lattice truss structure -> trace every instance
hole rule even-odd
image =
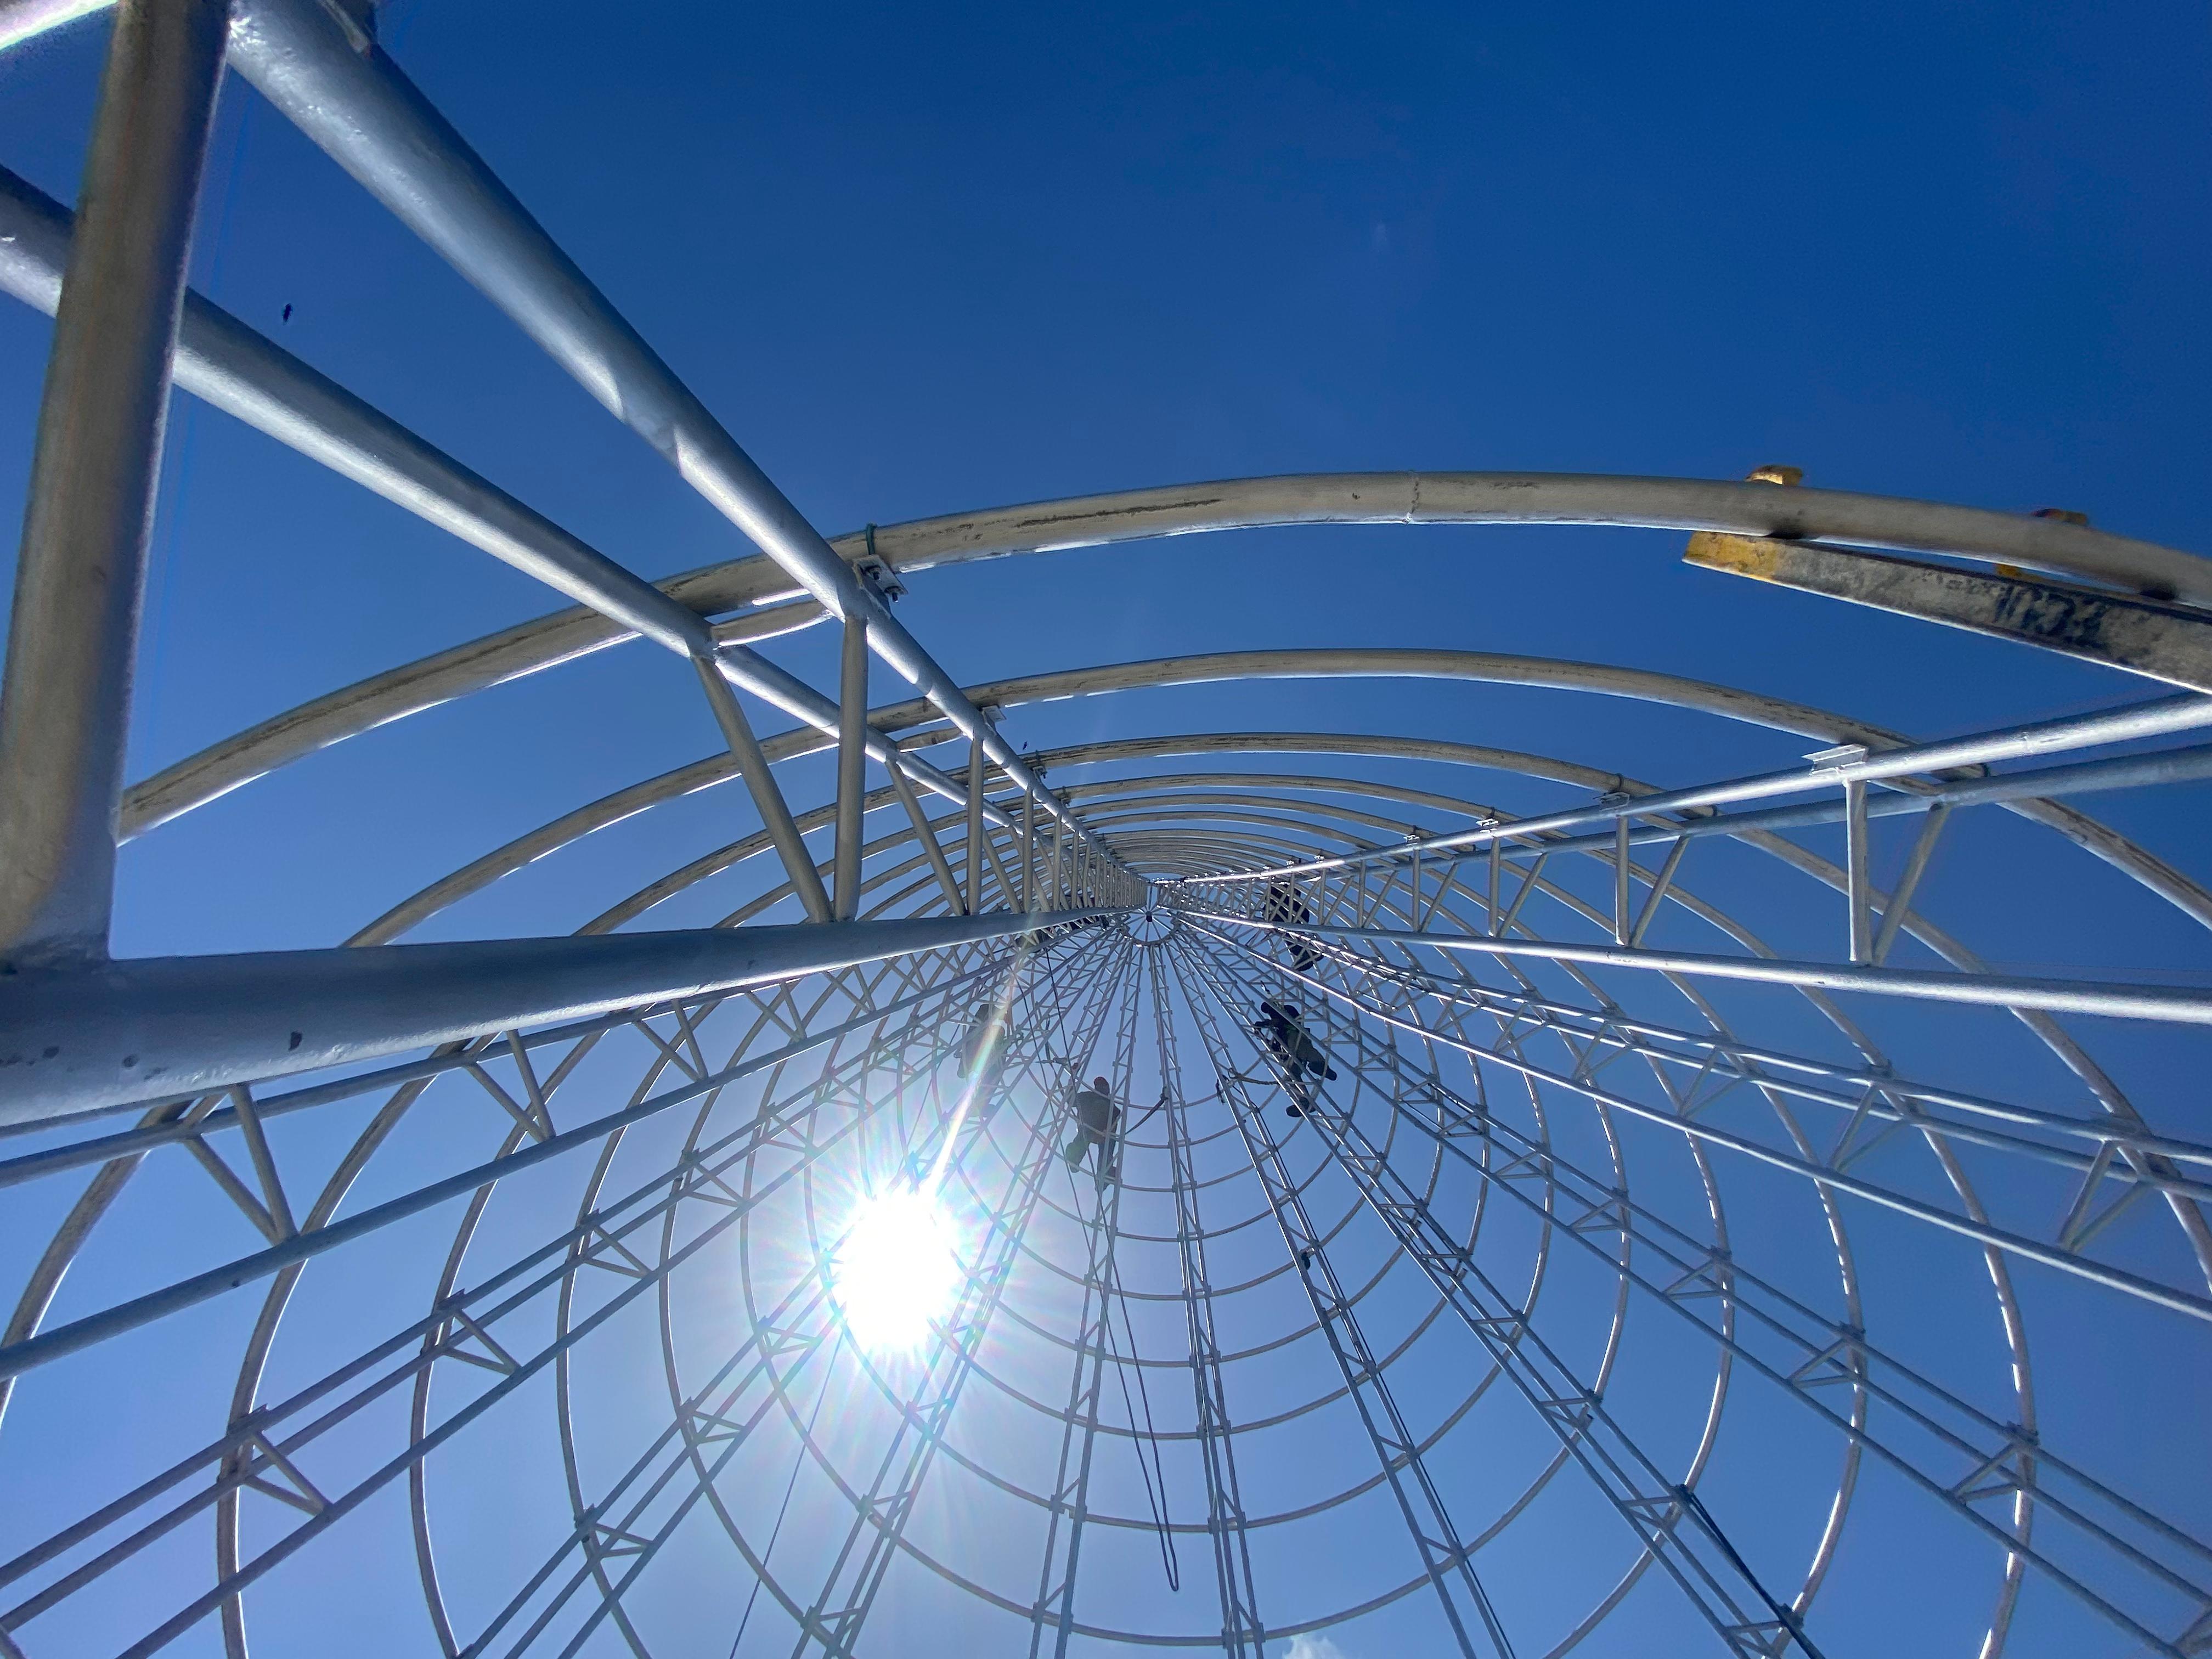
[[[0,1510],[0,1654],[247,1652],[258,1626],[299,1634],[341,1581],[422,1607],[405,1628],[450,1655],[1116,1651],[1133,1644],[1277,1655],[1348,1620],[1368,1651],[1842,1653],[1917,1563],[1928,1651],[2202,1653],[2212,1648],[2212,1549],[2150,1474],[2204,1442],[2169,1416],[2173,1376],[2206,1376],[2208,1163],[2197,1107],[2212,993],[2164,981],[1995,973],[1917,897],[1934,855],[2008,862],[2050,905],[2050,956],[2148,914],[2212,927],[2206,888],[2066,803],[2212,774],[2211,566],[2074,522],[1805,489],[1782,471],[1741,483],[1489,473],[1279,478],[1049,503],[819,537],[377,46],[364,14],[313,0],[131,0],[117,15],[80,217],[0,174],[0,286],[57,316],[0,720],[0,1127],[9,1205],[0,1447],[47,1451]],[[1692,532],[1691,561],[2089,659],[2162,684],[2112,711],[1929,742],[1742,690],[1623,668],[1468,653],[1288,650],[1087,667],[963,688],[891,612],[925,571],[1041,549],[1296,522],[1615,524]],[[182,277],[213,96],[227,66],[285,114],[676,466],[759,550],[657,586],[637,578],[205,301]],[[453,872],[328,951],[114,962],[106,948],[115,846],[346,736],[631,640],[687,658],[728,747],[574,811]],[[173,383],[557,589],[574,607],[334,693],[123,789],[120,756],[149,503]],[[1454,741],[1285,729],[1115,736],[1024,759],[995,724],[1025,704],[1239,678],[1475,681],[1644,702],[1802,738],[1805,765],[1666,788],[1579,760]],[[556,939],[404,945],[410,929],[603,825],[735,783],[761,825]],[[918,1346],[872,1352],[845,1319],[835,1267],[858,1204],[927,1180],[951,1218],[959,1282]],[[1124,1109],[1118,1181],[1067,1159],[1072,1080],[1101,1073]],[[2033,1360],[2125,1330],[2130,1375],[2050,1409]],[[143,1357],[180,1332],[221,1370],[219,1399],[143,1386]],[[752,648],[811,626],[843,631],[835,696]],[[655,908],[706,884],[732,901],[717,927],[657,930]],[[787,762],[835,751],[835,798],[790,804]],[[872,656],[915,688],[911,700],[867,708]],[[0,8],[11,41],[84,6]]]

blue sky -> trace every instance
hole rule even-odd
[[[1820,485],[2020,510],[2057,505],[2145,540],[2211,553],[2203,437],[2212,413],[2211,35],[2201,5],[1475,7],[757,8],[394,0],[382,36],[398,60],[821,530],[1187,479],[1360,469],[1528,469],[1730,477],[1779,460]],[[961,681],[1187,651],[1297,645],[1425,645],[1626,663],[1771,692],[1927,737],[2130,701],[2143,683],[1680,567],[1680,537],[1633,531],[1283,530],[1024,558],[919,580],[901,615]],[[737,533],[240,82],[220,108],[192,271],[200,290],[631,568],[656,577],[744,552]],[[194,813],[125,854],[116,939],[125,954],[330,944],[461,862],[574,805],[711,750],[714,729],[683,667],[635,646],[358,738]],[[178,400],[155,537],[130,772],[137,778],[307,697],[550,609],[542,589],[216,413]],[[1680,714],[1493,688],[1273,683],[1024,710],[1008,729],[1038,748],[1108,732],[1277,725],[1460,736],[1679,783],[1794,760],[1796,739]],[[2075,857],[2000,838],[2021,865],[1954,859],[1931,878],[1930,902],[1998,963],[2206,970],[2203,936]],[[2039,1280],[2052,1328],[2094,1328],[2097,1340],[2046,1344],[2046,1379],[2082,1444],[2170,1507],[2203,1504],[2204,1443],[2154,1451],[2102,1402],[2203,1415],[2203,1343]],[[438,919],[422,936],[561,931],[729,834],[726,790],[598,835]],[[0,162],[72,201],[106,29],[94,21],[0,60]],[[18,521],[49,324],[12,302],[0,311],[0,518]],[[2197,1049],[2124,1032],[2108,1059],[2154,1117],[2202,1134]],[[2203,787],[2091,807],[2202,877]],[[1942,1302],[1900,1317],[1937,1347],[1978,1266],[1947,1255]],[[829,685],[835,644],[819,629],[771,653]],[[1868,1591],[1844,1626],[1871,1650],[1905,1631]],[[1760,890],[1778,937],[1818,937],[1795,891]],[[1870,1251],[1908,1282],[1919,1248],[1869,1223]],[[1990,1056],[1984,1081],[2042,1086],[2032,1062]],[[1881,1547],[1879,1567],[1906,1596],[1938,1589]],[[1516,809],[1565,798],[1520,785]]]
[[[2124,32],[2066,9],[1863,8],[1778,24],[1769,9],[1601,9],[1548,17],[1432,11],[1121,9],[1105,17],[641,9],[611,33],[503,9],[398,5],[384,27],[395,55],[816,522],[830,532],[937,512],[1182,479],[1314,470],[1486,466],[1726,477],[1785,459],[1822,484],[2020,509],[2057,504],[2143,538],[2196,546],[2206,386],[2203,21],[2187,7],[2141,9]],[[1674,569],[1672,538],[1614,532],[1292,532],[1048,559],[939,580],[914,600],[915,625],[963,679],[1206,644],[1445,643],[1627,661],[1747,684],[1926,733],[2112,700],[2127,688],[1990,646]],[[202,289],[627,565],[662,574],[739,551],[732,532],[465,285],[240,86],[222,109],[195,270]],[[180,403],[149,589],[133,775],[322,690],[544,609],[533,586],[226,420]],[[119,937],[128,950],[325,940],[512,830],[706,741],[679,668],[627,653],[574,672],[423,815],[400,787],[491,730],[443,715],[350,745],[202,817],[126,857]],[[71,198],[102,31],[95,23],[11,58],[0,124],[11,167]],[[0,318],[10,360],[1,489],[20,492],[46,323],[14,307]],[[331,884],[329,853],[386,884]],[[787,655],[813,667],[828,646],[807,638]],[[246,863],[222,848],[272,828]]]

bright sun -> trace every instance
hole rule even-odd
[[[952,1225],[933,1196],[907,1186],[865,1200],[833,1263],[836,1295],[854,1338],[866,1352],[876,1352],[916,1348],[928,1335],[932,1321],[942,1317],[951,1304],[959,1278]]]

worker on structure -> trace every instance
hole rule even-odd
[[[995,999],[985,1001],[978,1010],[963,1040],[958,1067],[959,1075],[969,1084],[969,1120],[977,1125],[987,1122],[997,1108],[999,1091],[1008,1058],[1009,1035],[1004,1013]]]
[[[1269,884],[1261,919],[1281,927],[1303,927],[1312,925],[1312,912],[1293,884],[1279,880]],[[1296,972],[1309,973],[1319,960],[1318,953],[1304,939],[1293,938],[1290,942],[1291,960]]]
[[[1077,1127],[1063,1154],[1071,1170],[1079,1167],[1087,1151],[1098,1148],[1096,1174],[1100,1182],[1118,1179],[1119,1145],[1121,1110],[1113,1099],[1107,1078],[1095,1077],[1089,1086],[1075,1091],[1073,1103]]]
[[[1257,1005],[1261,1018],[1249,1027],[1265,1050],[1285,1075],[1291,1100],[1286,1109],[1291,1117],[1301,1117],[1310,1101],[1314,1079],[1334,1079],[1338,1075],[1325,1054],[1300,1022],[1298,1006],[1263,1000]]]

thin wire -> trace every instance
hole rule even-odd
[[[1146,1494],[1161,1547],[1164,1568],[1171,1591],[1180,1592],[1180,1570],[1169,1517],[1164,1462],[1138,1352],[1126,1290],[1120,1279],[1118,1260],[1109,1255],[1107,1264],[1109,1280],[1103,1293],[1120,1298],[1124,1330],[1127,1336],[1131,1365],[1136,1371],[1138,1400],[1142,1401],[1146,1427],[1139,1439],[1136,1424],[1136,1407],[1130,1401],[1127,1371],[1113,1342],[1110,1304],[1103,1325],[1109,1352],[1113,1354]],[[1152,987],[1156,1042],[1162,1060],[1160,1099],[1149,1111],[1121,1132],[1116,1152],[1117,1174],[1127,1152],[1129,1135],[1166,1106],[1171,1085],[1164,1066],[1167,1049],[1164,1009],[1156,980]],[[1151,1444],[1152,1460],[1148,1468],[1145,1455],[1145,1443]],[[1158,1481],[1158,1500],[1154,1501],[1154,1479]]]
[[[1110,1291],[1121,1300],[1124,1329],[1127,1333],[1131,1362],[1136,1372],[1138,1398],[1142,1403],[1145,1427],[1139,1441],[1135,1422],[1136,1410],[1130,1401],[1127,1371],[1113,1341],[1111,1315],[1103,1322],[1109,1354],[1114,1358],[1133,1439],[1137,1440],[1139,1469],[1162,1552],[1164,1573],[1171,1592],[1180,1593],[1180,1571],[1170,1520],[1161,1450],[1140,1364],[1137,1363],[1137,1346],[1129,1316],[1127,1294],[1121,1283],[1117,1263],[1109,1262]],[[1149,1443],[1152,1451],[1152,1465],[1147,1468],[1143,1443]],[[1154,1480],[1158,1480],[1158,1501],[1154,1501]]]
[[[767,1544],[762,1553],[760,1570],[750,1592],[732,1644],[729,1659],[734,1659],[769,1569],[769,1565],[791,1503],[814,1429],[834,1376],[835,1362],[848,1333],[842,1325],[825,1367],[822,1382],[796,1453],[793,1469]]]
[[[1158,1437],[1139,1366],[1138,1375],[1138,1397],[1144,1401],[1145,1429],[1137,1430],[1137,1408],[1129,1391],[1127,1374],[1112,1333],[1112,1297],[1121,1297],[1124,1326],[1129,1332],[1129,1346],[1133,1357],[1136,1346],[1133,1327],[1129,1327],[1127,1292],[1121,1288],[1118,1267],[1110,1254],[1106,1258],[1107,1283],[1100,1288],[1105,1313],[1101,1326],[1107,1354],[1113,1358],[1147,1500],[1147,1505],[1162,1551],[1164,1567],[1170,1591],[1180,1593],[1180,1570],[1166,1506],[1164,1476]],[[1073,1165],[1066,1168],[1073,1208],[1079,1218],[1082,1214],[1079,1189],[1076,1187]],[[1097,1218],[1085,1218],[1085,1224],[1095,1241],[1097,1231],[1105,1225],[1103,1201]],[[1152,1448],[1152,1463],[1147,1465],[1143,1447],[1147,1441]],[[1155,1496],[1154,1471],[1157,1467],[1158,1486]]]

